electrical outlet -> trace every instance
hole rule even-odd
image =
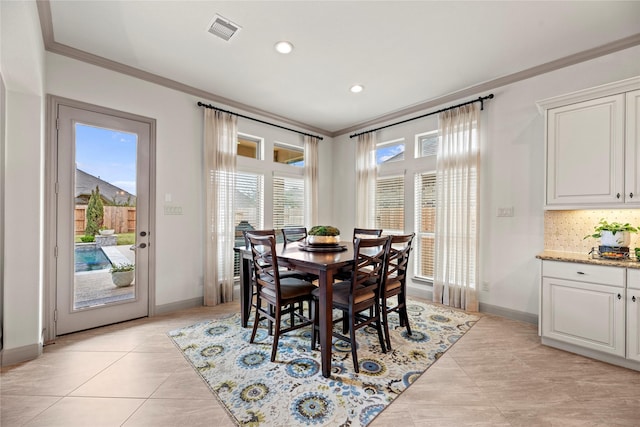
[[[489,282],[487,281],[483,281],[481,284],[481,291],[485,292],[489,292],[489,287],[490,289]]]
[[[514,215],[514,207],[502,207],[497,209],[497,217],[513,217]]]

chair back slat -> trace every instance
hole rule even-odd
[[[281,230],[283,235],[284,242],[285,246],[287,243],[303,241],[307,236],[307,231],[306,227],[286,227]]]
[[[361,238],[380,237],[382,234],[383,230],[381,229],[376,229],[358,228],[354,228],[353,235],[353,240],[354,242],[356,238]]]
[[[258,286],[259,292],[262,287],[269,289],[279,300],[280,292],[280,279],[275,246],[275,237],[272,235],[258,235],[248,231],[245,236],[250,246],[253,263],[254,280]]]
[[[250,248],[249,239],[248,241],[247,234],[249,233],[255,236],[274,236],[275,239],[276,234],[275,229],[265,229],[263,230],[244,230],[243,233],[245,240],[245,246],[248,250]]]
[[[395,235],[391,236],[391,241],[385,269],[385,282],[389,283],[392,281],[405,281],[410,254],[415,233],[405,235]]]
[[[366,238],[362,239],[356,238],[354,245],[354,264],[352,272],[351,287],[351,297],[354,301],[358,301],[374,292],[377,296],[384,277],[384,269],[390,238],[388,237]]]

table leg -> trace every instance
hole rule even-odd
[[[320,344],[321,357],[322,375],[326,378],[330,377],[331,369],[332,327],[333,329],[332,314],[332,293],[333,271],[319,271],[319,322]]]
[[[241,254],[240,255],[241,264],[239,273],[240,285],[240,303],[241,321],[242,327],[246,328],[248,324],[248,320],[251,309],[251,299],[252,295],[251,290],[251,271],[250,266],[251,260]]]

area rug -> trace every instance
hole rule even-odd
[[[467,313],[432,304],[409,300],[408,306],[412,335],[408,335],[405,328],[399,326],[397,314],[390,314],[390,321],[392,352],[382,353],[375,328],[362,328],[356,334],[360,373],[355,373],[348,343],[333,338],[331,377],[325,379],[321,373],[320,352],[310,350],[310,329],[303,328],[281,336],[276,361],[270,362],[272,338],[264,327],[259,327],[254,344],[249,343],[251,328],[241,328],[239,313],[226,318],[207,321],[168,332],[171,338],[208,385],[239,426],[366,426],[446,351],[471,328],[478,318]]]

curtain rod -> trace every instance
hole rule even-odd
[[[240,114],[222,109],[214,106],[210,104],[205,104],[199,101],[197,104],[198,106],[216,110],[219,111],[230,114],[240,117],[258,122],[283,129],[300,134],[316,138],[323,141],[323,137],[307,133],[293,129],[289,128],[276,124],[250,117]]]
[[[411,121],[429,116],[453,109],[463,106],[471,104],[477,102],[481,102],[481,110],[483,110],[485,100],[494,98],[494,94],[490,94],[490,95],[482,97],[466,102],[445,108],[429,113],[416,117],[407,119],[402,121],[383,126],[373,129],[357,133],[350,135],[350,138],[352,138],[365,134],[373,132],[390,127],[405,123]]]

